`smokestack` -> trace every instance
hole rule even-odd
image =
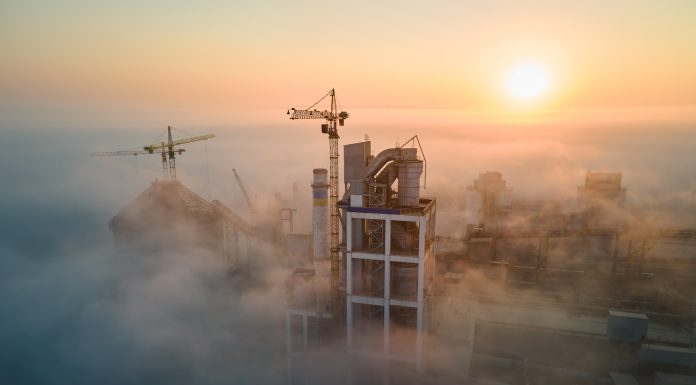
[[[319,311],[328,311],[330,298],[329,294],[330,284],[330,257],[329,224],[328,173],[326,169],[313,169],[313,182],[311,186],[313,191],[313,261],[315,269],[317,286],[316,287]]]

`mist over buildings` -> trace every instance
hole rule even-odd
[[[156,139],[167,122],[126,129],[101,122],[89,127],[53,127],[48,123],[26,128],[16,121],[0,123],[0,174],[3,180],[0,195],[0,320],[0,382],[17,384],[166,383],[283,383],[285,374],[284,319],[285,269],[276,263],[278,250],[262,246],[249,256],[254,262],[250,271],[230,280],[220,261],[203,254],[142,255],[131,259],[117,259],[107,221],[161,173],[157,155],[118,159],[90,159],[89,152],[118,148],[126,148]],[[695,119],[644,127],[634,122],[555,129],[542,124],[508,128],[495,124],[439,122],[373,127],[367,122],[354,122],[341,133],[343,143],[359,141],[368,133],[375,149],[391,147],[418,132],[427,158],[427,188],[422,194],[438,198],[438,235],[461,235],[465,229],[458,219],[464,213],[464,190],[481,171],[500,171],[519,199],[552,201],[561,206],[572,203],[587,171],[621,171],[628,191],[625,209],[634,216],[659,227],[696,227],[696,170],[688,165],[696,140]],[[202,196],[220,200],[241,215],[249,214],[233,179],[232,168],[236,168],[261,204],[272,200],[276,191],[287,195],[295,182],[298,186],[299,229],[309,231],[311,199],[310,186],[311,168],[326,167],[326,141],[315,126],[299,127],[272,120],[259,125],[213,124],[203,127],[190,123],[181,127],[197,133],[214,132],[218,137],[204,144],[190,146],[178,160],[180,180]],[[468,285],[494,287],[485,277],[473,277]]]
[[[373,313],[356,304],[356,325],[372,346],[394,327],[393,342],[402,347],[423,336],[408,328],[429,314],[434,326],[426,338],[439,353],[425,383],[447,383],[443,373],[472,365],[472,378],[490,378],[513,385],[568,383],[572,379],[609,384],[609,370],[632,370],[642,342],[693,348],[692,376],[696,376],[696,323],[694,235],[686,243],[633,237],[618,226],[609,234],[594,234],[577,199],[588,172],[620,172],[626,200],[602,203],[596,209],[639,232],[654,229],[696,229],[696,90],[696,1],[448,1],[438,2],[224,1],[180,2],[0,0],[0,384],[277,384],[291,378],[292,336],[302,336],[296,346],[331,384],[350,378],[355,383],[404,383],[417,377],[400,365],[361,366],[347,359],[349,320],[335,328],[336,338],[309,352],[307,312],[294,324],[289,316],[294,266],[277,240],[280,209],[295,208],[293,241],[304,246],[313,227],[312,170],[329,168],[327,143],[317,124],[291,124],[286,108],[315,100],[317,90],[336,86],[351,121],[340,130],[340,163],[344,144],[370,140],[375,153],[400,146],[417,133],[423,145],[425,169],[416,193],[431,201],[427,243],[413,223],[395,223],[395,239],[405,240],[418,231],[419,277],[414,279],[413,258],[393,267],[411,292],[419,283],[418,294],[445,311],[423,311],[424,301],[412,301],[391,314],[390,290],[365,298]],[[177,160],[178,179],[196,198],[213,204],[212,237],[226,259],[233,238],[221,207],[247,220],[252,215],[232,173],[238,171],[259,211],[257,223],[266,230],[244,255],[244,268],[232,271],[231,264],[200,245],[187,220],[168,216],[135,229],[122,226],[123,238],[143,232],[168,246],[124,253],[109,221],[162,178],[159,154],[104,158],[89,157],[92,152],[129,149],[160,142],[168,124],[193,135],[215,133],[215,139],[189,144]],[[500,175],[509,188],[501,220],[474,224],[469,188],[480,175]],[[652,330],[628,343],[608,341],[608,310],[646,312]],[[392,258],[385,248],[355,261],[369,284],[389,282],[392,264],[365,262]],[[509,74],[532,63],[543,75],[528,85],[542,93],[519,100],[509,86]],[[408,210],[409,204],[375,203],[356,195],[355,208]],[[431,246],[432,291],[422,289],[426,243]],[[310,282],[315,254],[299,252],[302,276]],[[367,234],[368,222],[358,218],[355,234]],[[545,234],[539,238],[509,237],[525,231]],[[346,242],[342,257],[354,258]],[[385,180],[394,183],[394,164]],[[644,318],[634,315],[633,320],[644,327]],[[379,354],[391,352],[387,342]],[[374,179],[358,181],[365,188]],[[383,218],[387,230],[393,218]]]

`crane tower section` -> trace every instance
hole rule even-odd
[[[321,132],[328,135],[329,141],[329,196],[330,218],[330,249],[331,271],[331,290],[333,302],[333,311],[338,311],[340,300],[338,286],[339,288],[339,242],[340,244],[339,233],[338,192],[339,171],[338,164],[339,153],[338,150],[338,144],[339,136],[337,126],[344,126],[344,122],[349,116],[348,112],[340,111],[338,105],[336,98],[335,90],[332,89],[314,104],[305,109],[298,109],[292,108],[287,112],[291,120],[300,119],[322,119],[326,121],[321,127]],[[330,98],[330,110],[319,110],[314,108],[326,98]]]

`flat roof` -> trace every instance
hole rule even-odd
[[[682,353],[689,354],[696,354],[696,349],[692,348],[681,347],[665,345],[643,344],[642,347],[648,349],[669,352]]]
[[[422,215],[433,207],[433,203],[435,202],[435,198],[427,198],[421,197],[419,200],[419,205],[412,207],[369,207],[347,206],[346,211],[351,212],[381,214],[392,215],[407,215],[411,214]]]
[[[558,307],[538,307],[509,303],[496,303],[485,301],[478,302],[476,317],[477,322],[488,322],[515,325],[525,327],[540,328],[601,336],[606,336],[607,318],[595,316],[588,314],[578,315]],[[647,333],[647,340],[655,343],[678,344],[688,344],[692,340],[689,332],[669,325],[656,322],[650,322]],[[650,345],[661,348],[674,349],[670,346],[659,345]],[[693,351],[696,353],[696,349],[677,350],[685,353]]]
[[[609,313],[611,316],[618,317],[622,317],[639,319],[643,319],[647,320],[648,318],[645,314],[639,313],[633,313],[620,311],[610,310]]]
[[[613,372],[610,372],[609,374],[611,378],[614,385],[638,385],[638,383],[636,379],[631,375]]]
[[[696,384],[696,377],[680,374],[671,373],[663,372],[657,371],[659,372],[655,372],[655,376],[656,384],[659,380],[663,381],[660,383],[680,384],[691,385]]]

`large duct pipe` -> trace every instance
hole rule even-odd
[[[319,310],[322,311],[328,310],[330,298],[329,294],[331,266],[330,259],[329,220],[328,173],[326,169],[313,169],[313,182],[311,186],[313,190],[313,262],[316,274],[316,287]]]
[[[417,160],[417,149],[413,148],[394,148],[384,150],[377,155],[369,164],[361,176],[361,179],[366,179],[370,177],[374,177],[388,162],[398,160],[404,161],[407,160]]]
[[[390,162],[398,161],[417,160],[417,149],[413,148],[392,148],[384,150],[372,159],[361,175],[358,180],[367,181],[374,177]],[[350,195],[353,195],[352,191],[345,191],[342,201],[348,202]],[[385,177],[380,173],[380,179]],[[390,183],[393,183],[393,179],[391,179]]]

